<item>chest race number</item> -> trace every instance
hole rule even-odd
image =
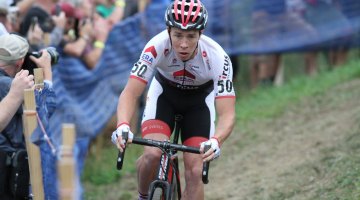
[[[140,77],[144,77],[143,76],[147,70],[147,66],[145,64],[141,65],[141,61],[139,64],[139,62],[135,64],[131,72],[134,74],[135,74]]]
[[[218,83],[219,89],[218,93],[222,93],[226,91],[227,92],[231,92],[233,89],[233,84],[231,80],[219,80]]]

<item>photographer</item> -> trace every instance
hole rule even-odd
[[[14,116],[17,111],[21,105],[23,101],[23,95],[24,89],[26,89],[31,88],[34,84],[33,77],[34,79],[33,75],[29,75],[29,72],[26,70],[22,70],[16,74],[15,77],[12,82],[11,85],[10,89],[7,95],[1,100],[0,105],[0,131],[3,131],[11,119],[9,116]],[[0,74],[4,72],[0,70]]]
[[[0,170],[1,174],[0,179],[0,199],[27,199],[29,195],[29,170],[27,160],[25,141],[23,133],[22,110],[21,104],[23,100],[23,89],[30,88],[34,85],[32,74],[31,76],[27,70],[22,69],[24,61],[29,49],[29,45],[26,39],[14,34],[5,34],[0,36],[0,124]],[[55,96],[52,87],[51,57],[47,50],[42,50],[40,58],[36,58],[30,55],[30,59],[35,63],[37,67],[42,68],[44,72],[44,88],[41,95]],[[46,105],[54,106],[53,101],[46,99]]]

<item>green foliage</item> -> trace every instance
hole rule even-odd
[[[85,169],[82,178],[85,181],[89,181],[96,185],[105,184],[111,183],[120,178],[120,173],[116,170],[114,170],[116,165],[116,159],[117,153],[115,148],[111,149],[109,148],[105,148],[101,150],[101,157],[97,158],[95,155],[91,154],[87,159],[85,165]]]
[[[86,160],[84,172],[82,176],[82,181],[89,182],[95,185],[100,185],[113,183],[119,180],[122,174],[130,173],[134,174],[136,171],[134,164],[136,160],[140,155],[141,147],[134,145],[130,146],[127,150],[125,156],[125,160],[122,171],[118,171],[116,168],[116,161],[118,153],[117,149],[114,145],[109,143],[107,146],[102,149],[99,158],[94,154],[90,154]]]
[[[360,66],[359,61],[353,61],[344,67],[338,68],[330,72],[323,72],[315,77],[309,77],[304,75],[297,77],[295,77],[286,84],[279,87],[274,87],[258,88],[245,95],[238,97],[236,106],[237,120],[241,125],[245,125],[247,122],[263,118],[269,118],[277,116],[290,104],[295,104],[304,98],[314,95],[342,82],[353,79],[355,77],[360,77]]]

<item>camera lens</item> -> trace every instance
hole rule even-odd
[[[57,64],[59,59],[59,54],[56,49],[57,48],[51,47],[50,47],[46,48],[46,49],[50,55],[51,59],[51,65]]]

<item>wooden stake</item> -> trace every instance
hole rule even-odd
[[[34,89],[25,89],[24,94],[24,112],[23,117],[24,133],[27,151],[28,155],[30,175],[30,181],[32,189],[33,199],[36,200],[43,200],[44,198],[42,171],[41,162],[40,151],[39,147],[32,143],[30,140],[31,135],[34,131],[37,126],[37,118]]]
[[[75,125],[73,124],[63,124],[62,129],[62,134],[63,136],[62,140],[63,142],[61,150],[61,154],[60,159],[58,163],[58,175],[60,182],[60,194],[61,200],[73,200],[75,197],[74,192],[75,184],[74,179],[75,181],[75,163],[73,153],[73,149],[75,141]]]
[[[34,75],[35,89],[43,89],[44,85],[44,78],[43,69],[41,68],[35,68],[34,71]]]

